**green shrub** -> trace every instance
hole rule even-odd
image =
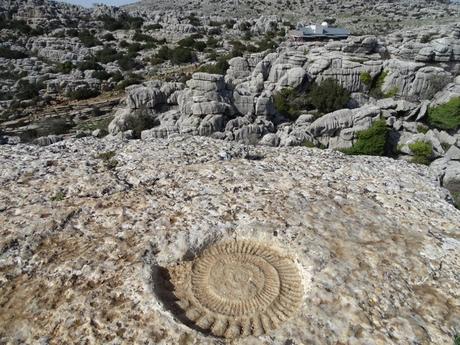
[[[289,120],[294,121],[299,117],[300,111],[297,100],[301,97],[298,92],[294,89],[290,88],[285,88],[280,91],[273,96],[273,102],[277,111],[281,114],[288,118]]]
[[[460,192],[456,192],[452,191],[450,192],[451,194],[453,199],[454,205],[456,208],[460,210]],[[454,339],[454,345],[460,345],[460,335],[456,335]]]
[[[133,37],[133,40],[136,41],[141,42],[139,41],[148,42],[156,42],[156,39],[153,37],[149,35],[143,34],[139,31],[136,31]]]
[[[445,103],[433,108],[430,108],[428,112],[428,123],[434,127],[441,129],[448,130],[456,130],[460,128],[460,97],[456,97]]]
[[[17,50],[13,50],[9,48],[1,47],[0,48],[0,58],[13,59],[23,59],[28,57],[29,56],[25,53]]]
[[[196,42],[194,38],[190,37],[187,37],[177,42],[178,45],[184,47],[193,47]]]
[[[102,36],[102,37],[104,41],[115,41],[115,38],[112,33],[108,33]]]
[[[186,48],[182,47],[178,46],[180,47],[177,47],[172,50],[172,54],[170,59],[171,63],[176,64],[190,63],[194,61],[195,57],[195,56],[191,50],[191,49]]]
[[[225,75],[228,68],[229,68],[229,64],[225,58],[220,58],[217,62],[213,64],[209,64],[202,66],[198,69],[199,72],[203,72],[213,74],[218,74]]]
[[[345,108],[350,98],[350,93],[333,79],[327,79],[322,81],[320,85],[315,84],[309,94],[310,102],[322,113],[329,113],[341,109]]]
[[[422,141],[417,141],[412,144],[409,144],[409,148],[411,151],[413,155],[413,157],[411,161],[414,163],[428,165],[432,161],[433,153],[433,148],[431,143]]]
[[[103,67],[98,63],[93,60],[85,60],[87,61],[80,62],[77,67],[78,67],[78,69],[82,71],[89,70],[103,70]]]
[[[107,169],[108,169],[112,170],[116,168],[118,164],[118,162],[114,157],[116,156],[116,152],[114,151],[106,151],[108,152],[103,152],[99,154],[96,158],[102,160]]]
[[[115,48],[105,46],[104,48],[100,50],[95,53],[95,59],[99,62],[106,64],[110,62],[112,62],[116,60],[120,57],[120,52],[119,54]]]
[[[220,41],[212,37],[209,37],[206,43],[206,46],[209,48],[216,48],[218,46],[219,42]]]
[[[95,71],[92,73],[92,77],[101,80],[108,80],[111,76],[112,75],[104,70],[99,70],[101,71]]]
[[[365,71],[363,72],[361,72],[360,77],[361,82],[365,85],[370,87],[372,83],[373,78],[371,76],[369,72]]]
[[[142,68],[143,66],[140,62],[135,59],[135,55],[131,54],[128,53],[119,58],[117,62],[121,69],[125,71],[128,71]]]
[[[116,88],[118,90],[123,90],[127,87],[133,85],[139,84],[141,83],[143,79],[139,76],[134,74],[130,74],[127,78],[119,83]]]
[[[68,74],[73,70],[75,66],[69,61],[68,61],[61,63],[57,64],[56,69],[57,72],[59,73]]]
[[[125,15],[121,16],[117,19],[107,15],[105,15],[98,18],[99,20],[103,22],[103,26],[105,30],[112,31],[124,29],[125,30],[138,29],[142,27],[144,20],[140,17],[133,17],[129,15]]]
[[[260,52],[268,50],[271,51],[276,48],[277,44],[270,39],[270,38],[267,37],[257,42],[256,44],[258,47],[258,51]]]
[[[80,35],[78,36],[80,40],[85,47],[93,47],[101,44],[101,42],[88,30],[84,30],[78,34]]]
[[[391,98],[395,97],[398,93],[399,92],[399,88],[395,86],[395,87],[392,88],[386,93],[383,95],[387,98]]]
[[[389,129],[387,127],[385,120],[381,119],[374,122],[371,128],[361,131],[357,133],[357,140],[352,147],[347,149],[343,149],[342,152],[352,155],[366,155],[381,156],[388,155],[390,152],[388,144]]]
[[[418,124],[417,127],[417,131],[418,133],[422,133],[424,134],[428,132],[429,130],[430,129],[426,126],[422,124]]]
[[[379,74],[377,78],[373,80],[370,91],[370,95],[376,98],[381,98],[385,97],[382,90],[383,85],[385,81],[386,76],[388,75],[388,71],[384,71]]]
[[[178,45],[182,47],[186,47],[195,49],[199,51],[204,51],[206,48],[206,43],[202,41],[198,41],[196,40],[192,37],[188,37],[183,39],[178,42]]]
[[[161,24],[154,24],[145,26],[144,27],[145,30],[150,30],[154,31],[159,30],[163,28]]]
[[[79,89],[72,91],[67,94],[67,98],[68,97],[73,100],[83,100],[95,97],[97,97],[100,93],[99,91],[87,88],[79,88]]]
[[[26,35],[39,35],[43,34],[43,30],[39,29],[34,29],[30,26],[23,20],[19,20],[0,18],[0,29],[8,29],[12,30],[17,31]]]
[[[158,51],[155,57],[157,60],[163,62],[169,60],[172,53],[171,49],[166,45],[163,45]]]
[[[195,16],[196,15],[192,13],[188,18],[190,22],[191,25],[194,26],[200,26],[201,24],[201,23],[200,19]]]
[[[23,79],[18,82],[16,94],[16,98],[19,100],[26,100],[33,99],[39,96],[39,92],[43,87],[43,85],[39,83],[31,83],[27,80]]]

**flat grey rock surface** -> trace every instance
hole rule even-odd
[[[233,339],[230,344],[453,344],[454,333],[460,333],[460,212],[445,200],[446,193],[426,167],[380,157],[350,157],[326,149],[249,147],[238,144],[197,137],[174,137],[166,140],[122,141],[89,138],[65,140],[46,147],[20,145],[0,147],[0,343],[13,344],[225,344],[225,340],[204,334],[183,324],[157,292],[158,269],[189,259],[211,244],[228,239],[247,239],[274,244],[293,255],[302,275],[304,294],[299,312],[268,335]]]

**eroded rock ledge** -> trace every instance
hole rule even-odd
[[[23,145],[0,147],[0,342],[10,344],[221,344],[222,340],[189,328],[171,313],[167,301],[158,293],[162,268],[192,257],[212,243],[233,238],[270,242],[293,254],[302,272],[305,293],[300,309],[293,318],[268,335],[234,340],[237,344],[451,344],[455,333],[460,332],[459,237],[460,212],[445,200],[446,193],[425,167],[379,157],[349,157],[333,151],[302,148],[251,147],[199,137],[175,137],[167,140],[113,141],[88,138],[64,141],[43,148]]]

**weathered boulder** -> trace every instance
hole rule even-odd
[[[295,67],[293,68],[288,70],[286,74],[278,80],[277,87],[277,89],[290,88],[296,88],[302,85],[306,79],[307,73],[302,67]]]
[[[126,102],[128,107],[131,109],[154,108],[158,105],[165,102],[165,97],[163,93],[157,88],[153,88],[142,86],[136,86],[136,87],[128,89],[127,90]]]
[[[152,128],[155,124],[155,119],[154,114],[150,111],[141,109],[139,110],[135,110],[128,108],[121,108],[116,111],[113,119],[109,125],[108,128],[109,133],[113,136],[123,132],[131,130],[133,133],[134,137],[139,138],[142,131],[148,129]]]

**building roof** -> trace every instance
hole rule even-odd
[[[320,25],[307,26],[299,29],[292,32],[293,35],[299,37],[346,37],[350,35],[350,32],[347,30],[342,28],[330,27]]]

